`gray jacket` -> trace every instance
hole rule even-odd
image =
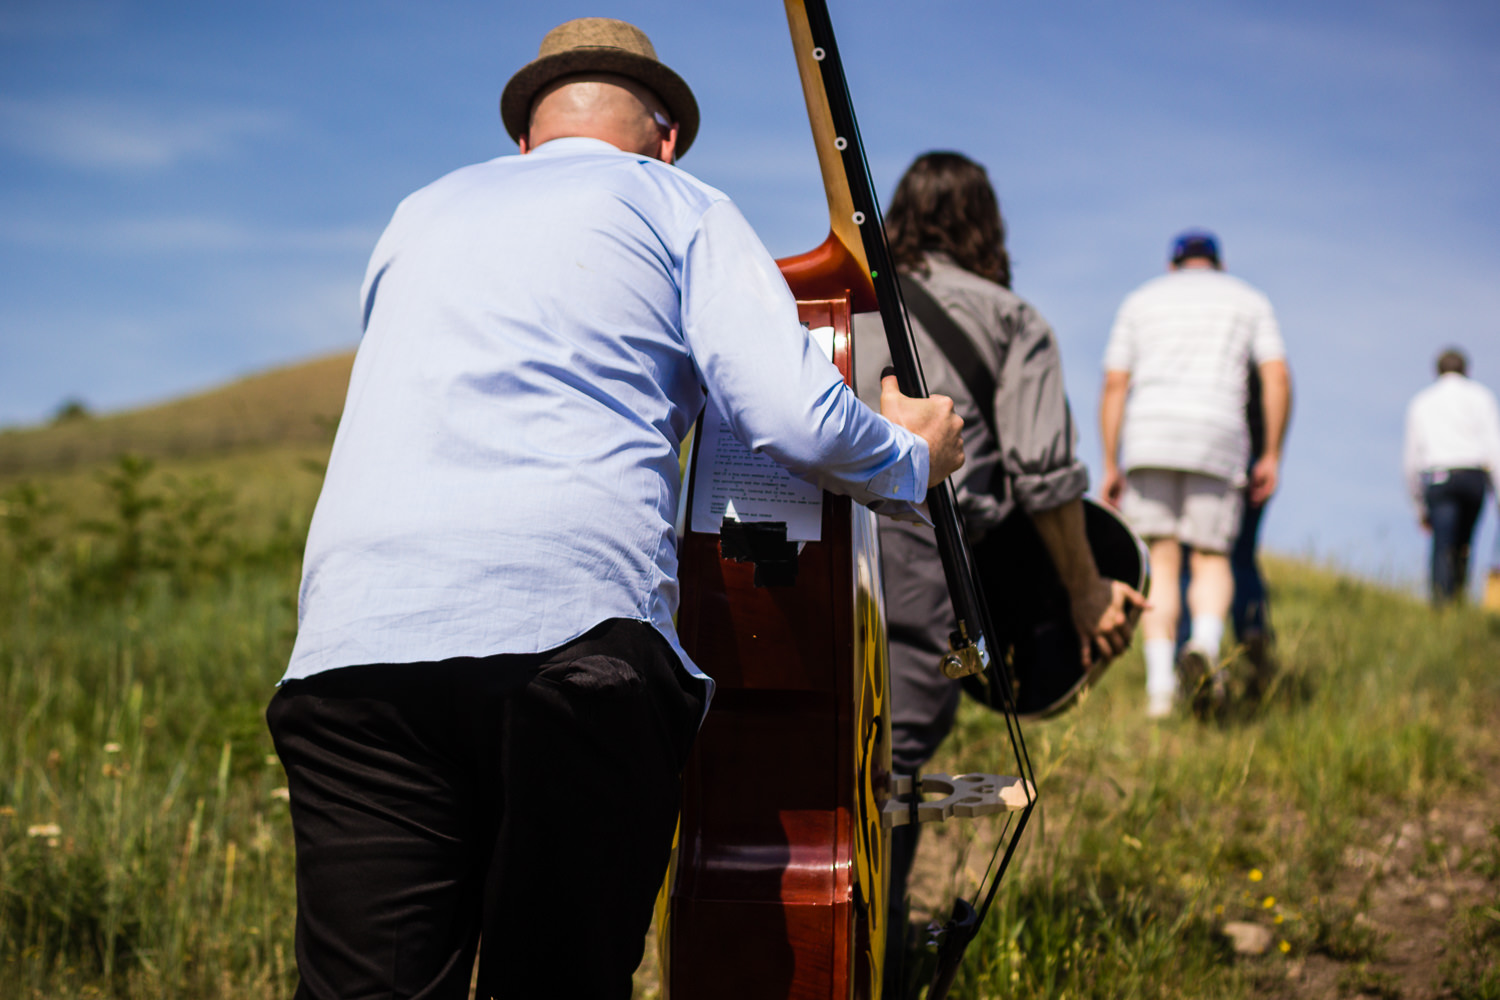
[[[1059,349],[1049,324],[1032,306],[1006,288],[956,266],[945,255],[931,254],[929,276],[914,275],[973,342],[980,356],[990,365],[996,381],[995,418],[1004,453],[995,442],[961,378],[917,320],[911,322],[929,392],[950,396],[964,422],[965,465],[954,477],[960,507],[971,541],[977,541],[998,524],[1017,502],[1028,512],[1048,510],[1083,496],[1088,487],[1088,469],[1076,456],[1076,435],[1066,397]],[[891,361],[880,315],[871,313],[854,316],[855,385],[861,399],[878,410],[881,372]],[[1003,498],[995,497],[998,475],[1008,479]]]

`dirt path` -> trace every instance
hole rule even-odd
[[[1422,817],[1386,821],[1383,833],[1372,823],[1373,848],[1349,847],[1343,856],[1344,870],[1333,893],[1335,902],[1352,910],[1356,933],[1348,956],[1311,954],[1288,965],[1285,985],[1271,994],[1292,1000],[1341,996],[1410,1000],[1493,995],[1479,992],[1464,963],[1464,917],[1474,906],[1494,906],[1500,895],[1500,797],[1495,792],[1500,767],[1489,767],[1478,789],[1448,799]]]
[[[1334,888],[1321,899],[1327,913],[1337,915],[1324,940],[1309,954],[1288,958],[1271,951],[1263,956],[1240,958],[1254,983],[1253,995],[1280,1000],[1361,1000],[1489,1000],[1500,997],[1500,879],[1500,762],[1486,761],[1474,786],[1450,796],[1421,816],[1395,814],[1372,817],[1344,851]],[[924,925],[927,913],[952,898],[954,869],[962,863],[973,880],[984,857],[960,856],[966,837],[927,836],[911,878],[914,913]],[[1464,920],[1471,910],[1484,905],[1495,912],[1487,950],[1491,979],[1487,989],[1478,987],[1464,962]]]

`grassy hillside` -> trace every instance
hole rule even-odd
[[[1140,654],[1129,653],[1076,710],[1027,730],[1043,802],[981,940],[970,951],[955,997],[1500,997],[1500,738],[1500,621],[1468,608],[1437,616],[1410,597],[1300,563],[1269,561],[1284,670],[1266,702],[1208,726],[1185,716],[1152,725],[1144,719]],[[64,470],[40,460],[0,484],[0,997],[285,998],[292,990],[292,848],[283,781],[261,715],[291,647],[300,546],[329,441],[265,418],[252,446],[106,461]],[[939,913],[985,862],[986,827],[972,822],[925,833],[915,884],[919,907]],[[970,704],[933,770],[992,770],[1004,759],[996,717]],[[1235,920],[1270,932],[1265,954],[1236,955],[1223,932]],[[139,442],[175,440],[163,408],[136,424]],[[658,995],[653,972],[638,975],[638,996]],[[200,413],[226,412],[224,401],[200,397]],[[257,390],[288,400],[267,381]]]
[[[1469,608],[1438,615],[1408,596],[1304,564],[1268,559],[1283,670],[1266,702],[1207,726],[1185,717],[1154,725],[1144,719],[1144,668],[1138,649],[1125,657],[1075,712],[1026,729],[1042,788],[1041,824],[1030,833],[1021,868],[960,980],[965,996],[1374,997],[1500,998],[1500,741],[1494,725],[1500,706],[1500,620]],[[953,827],[928,838],[918,885],[927,902],[942,910],[952,884],[965,884],[978,858],[971,828]],[[932,766],[955,774],[1001,758],[1001,735],[988,715],[968,705],[956,736]],[[1269,951],[1257,957],[1234,955],[1223,929],[1234,921],[1270,931]]]
[[[45,427],[0,432],[0,481],[27,475],[72,470],[110,460],[128,451],[160,460],[184,460],[223,455],[246,449],[297,444],[326,445],[342,409],[354,354],[344,353],[251,376],[211,391],[156,406],[114,415],[66,419]]]

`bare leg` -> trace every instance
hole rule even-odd
[[[1189,615],[1193,618],[1204,617],[1225,618],[1229,611],[1234,592],[1233,576],[1227,555],[1220,553],[1210,553],[1195,549],[1190,559],[1191,577],[1187,598]],[[1153,571],[1155,567],[1155,554],[1153,549],[1152,559]]]
[[[1152,538],[1148,543],[1152,579],[1161,583],[1153,589],[1150,605],[1143,613],[1141,627],[1145,639],[1175,639],[1179,610],[1178,588],[1168,585],[1179,578],[1182,546],[1175,538]],[[1196,574],[1196,552],[1193,566]]]
[[[1174,648],[1180,599],[1177,586],[1158,586],[1149,607],[1143,613],[1142,626],[1147,673],[1146,685],[1148,718],[1161,718],[1170,714],[1177,684],[1174,669]],[[1179,575],[1182,555],[1180,543],[1174,538],[1153,538],[1149,543],[1152,578],[1159,581],[1175,582]]]
[[[1226,689],[1223,675],[1216,670],[1226,617],[1231,605],[1234,590],[1231,564],[1226,554],[1206,552],[1196,549],[1192,552],[1187,600],[1191,624],[1189,641],[1178,660],[1177,669],[1184,691],[1191,699],[1194,713],[1202,717],[1224,704]]]

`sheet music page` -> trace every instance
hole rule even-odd
[[[692,514],[692,531],[719,534],[721,520],[727,515],[742,522],[785,521],[788,541],[819,541],[821,536],[822,489],[796,478],[769,456],[752,452],[735,435],[710,396],[703,413]]]
[[[821,540],[822,489],[796,478],[770,457],[750,451],[735,435],[711,395],[705,406],[701,426],[691,518],[691,530],[717,534],[726,514],[742,522],[785,521],[788,541],[817,541]],[[811,337],[830,355],[832,351],[833,328],[825,327],[809,331]]]

